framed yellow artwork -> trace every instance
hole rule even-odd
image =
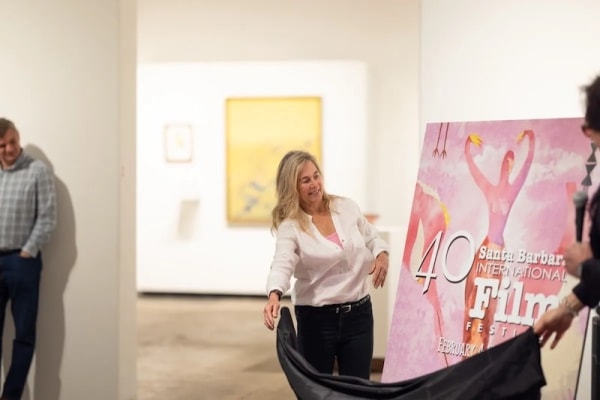
[[[226,98],[226,181],[227,220],[229,224],[250,225],[271,225],[271,212],[276,202],[275,184],[276,172],[279,161],[289,150],[303,150],[311,152],[321,163],[322,107],[321,97],[254,97]]]

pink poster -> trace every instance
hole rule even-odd
[[[439,123],[427,125],[400,274],[382,378],[382,382],[392,382],[417,377],[453,364],[524,332],[546,308],[558,305],[559,300],[572,289],[577,280],[566,275],[563,266],[563,250],[575,240],[573,194],[578,190],[593,190],[595,158],[590,141],[580,132],[581,118],[513,121]],[[543,399],[574,399],[587,322],[588,312],[582,312],[556,349],[542,349],[542,362],[548,383],[543,392]]]

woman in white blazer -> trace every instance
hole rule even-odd
[[[333,373],[334,362],[337,358],[339,374],[369,379],[373,349],[373,315],[371,301],[368,292],[368,275],[372,275],[373,284],[376,289],[384,284],[388,268],[388,246],[368,222],[355,202],[347,198],[327,194],[325,190],[321,170],[314,156],[304,151],[291,151],[282,158],[278,168],[276,181],[277,203],[272,212],[272,228],[276,235],[275,253],[267,281],[268,300],[264,310],[264,324],[273,331],[279,313],[281,296],[289,290],[292,275],[296,280],[291,295],[297,322],[297,338],[299,351],[320,373]]]

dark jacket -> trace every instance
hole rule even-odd
[[[589,307],[596,307],[600,301],[600,187],[594,195],[590,207],[590,216],[591,224],[589,236],[590,245],[594,256],[593,258],[585,261],[582,266],[580,281],[574,288],[573,292],[582,303]]]

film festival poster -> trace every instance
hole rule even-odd
[[[444,368],[525,332],[546,308],[557,306],[561,298],[570,292],[577,281],[565,273],[563,258],[564,249],[575,241],[575,212],[572,197],[577,190],[587,190],[590,197],[596,187],[595,150],[588,139],[581,134],[581,118],[560,119],[433,123],[427,125],[395,301],[382,378],[382,382],[395,382],[420,376]],[[589,312],[581,312],[556,348],[551,351],[547,345],[542,350],[542,364],[547,383],[542,392],[544,399],[571,399],[575,398]]]

